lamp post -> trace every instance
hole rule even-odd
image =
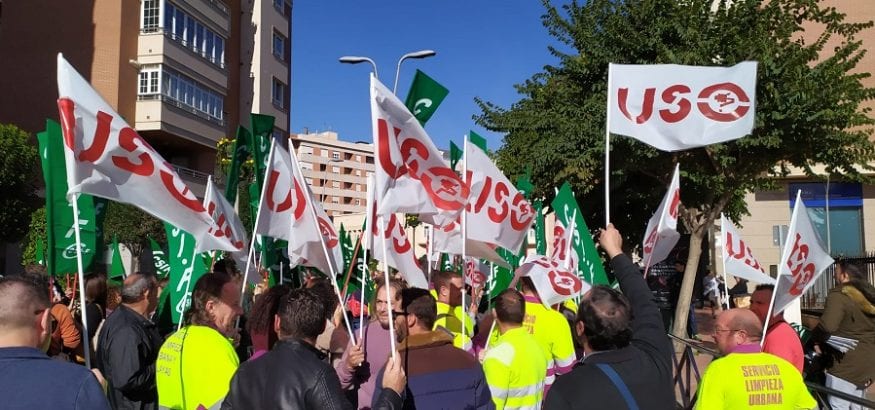
[[[360,56],[344,56],[339,58],[339,63],[350,64],[357,64],[365,62],[369,63],[372,65],[375,77],[379,78],[376,64],[371,58]]]
[[[405,59],[421,59],[430,57],[436,55],[436,52],[432,50],[421,50],[419,51],[411,52],[403,55],[399,60],[396,67],[396,73],[393,88],[393,94],[396,93],[399,76],[400,72],[400,68],[402,63]]]

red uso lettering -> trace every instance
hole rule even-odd
[[[508,209],[507,198],[509,194],[509,189],[503,182],[499,181],[495,184],[494,195],[495,206],[490,206],[487,211],[490,220],[496,223],[502,223],[508,216]]]
[[[565,228],[558,224],[554,226],[554,231],[553,254],[560,260],[565,260],[566,256],[566,251],[567,247],[565,233]]]
[[[718,122],[733,122],[745,116],[750,111],[750,99],[742,87],[730,82],[711,85],[702,89],[697,96],[698,101],[696,105],[699,111],[705,118]],[[668,108],[659,109],[660,119],[666,123],[673,124],[683,121],[691,111],[691,103],[688,97],[692,91],[689,86],[682,84],[676,84],[668,87],[660,94],[661,100]],[[654,102],[657,89],[654,87],[644,88],[640,114],[634,115],[628,110],[629,88],[617,88],[617,102],[619,110],[628,120],[640,125],[649,121],[654,111]],[[724,112],[724,108],[731,111]]]
[[[794,279],[793,283],[788,292],[792,295],[796,296],[801,295],[806,285],[810,282],[813,277],[815,272],[815,268],[814,264],[807,261],[809,254],[809,246],[801,241],[802,239],[801,234],[796,233],[793,248],[787,261],[787,265]]]
[[[647,253],[651,253],[656,242],[657,238],[657,229],[654,229],[648,236],[644,244],[644,252]]]
[[[535,215],[533,210],[529,202],[525,200],[524,196],[518,191],[512,202],[510,225],[515,231],[520,231],[529,226]]]
[[[390,219],[389,225],[385,232],[385,237],[392,240],[393,246],[397,254],[403,254],[407,252],[412,248],[404,233],[403,228],[398,221],[397,217],[393,214]]]
[[[564,296],[569,296],[579,294],[582,288],[582,282],[575,276],[569,272],[557,269],[553,269],[549,271],[548,276],[554,291],[558,294]]]
[[[292,204],[292,199],[291,190],[285,192],[286,196],[281,202],[277,203],[275,198],[278,180],[280,176],[280,172],[272,169],[269,175],[265,194],[265,198],[269,209],[275,212],[283,212],[291,208]],[[282,195],[283,191],[278,193]]]
[[[676,220],[678,216],[680,196],[679,198],[679,189],[676,189],[673,194],[670,204],[669,210],[669,214],[672,219]]]
[[[328,248],[332,248],[336,247],[339,243],[338,237],[334,229],[333,225],[329,222],[320,217],[321,218],[317,218],[318,223],[320,232],[326,239],[326,245]]]
[[[392,179],[396,179],[406,173],[406,168],[402,167],[396,167],[392,161],[391,155],[391,151],[389,146],[390,142],[389,138],[388,123],[383,119],[378,119],[378,140],[380,147],[378,153],[379,165],[388,175]],[[400,133],[400,129],[394,128],[395,139]]]
[[[421,175],[421,180],[428,194],[435,206],[441,209],[451,211],[462,209],[464,201],[468,197],[470,190],[468,185],[464,183],[454,171],[449,168],[443,167],[432,167]]]
[[[178,176],[172,169],[171,165],[165,161],[159,171],[159,175],[163,185],[168,192],[175,199],[181,204],[195,212],[205,212],[203,205]]]
[[[113,164],[120,168],[141,176],[149,176],[153,174],[154,170],[154,163],[150,155],[153,151],[149,144],[138,135],[134,130],[129,127],[123,127],[119,133],[119,146],[127,151],[131,153],[140,152],[136,157],[140,163],[134,163],[128,158],[121,156],[112,156]]]

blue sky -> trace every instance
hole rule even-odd
[[[546,46],[557,43],[540,23],[544,7],[536,0],[479,1],[475,0],[424,1],[420,0],[390,1],[296,0],[293,4],[292,29],[291,132],[302,132],[305,127],[311,132],[330,130],[337,132],[343,141],[372,140],[371,132],[368,82],[369,64],[348,65],[339,63],[338,58],[345,55],[370,56],[377,64],[381,81],[391,88],[398,58],[408,52],[432,48],[438,55],[427,59],[405,61],[401,68],[398,93],[403,102],[416,68],[420,69],[449,89],[450,93],[425,128],[440,149],[448,147],[450,138],[459,143],[469,128],[486,137],[492,150],[500,146],[502,136],[474,126],[472,115],[479,113],[473,97],[479,97],[506,107],[520,98],[512,85],[521,83],[546,65],[555,63],[556,59],[549,54]]]

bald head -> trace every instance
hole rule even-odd
[[[494,302],[494,307],[497,320],[502,323],[508,325],[513,325],[518,326],[522,324],[525,314],[525,299],[516,289],[508,288],[501,292],[496,298]]]
[[[727,320],[731,328],[744,331],[747,335],[750,341],[760,341],[762,330],[762,324],[758,317],[754,313],[747,309],[736,308],[728,311],[729,316]]]
[[[739,345],[756,343],[760,341],[762,336],[762,323],[755,313],[747,309],[735,308],[724,312],[718,316],[716,323],[715,321],[714,337],[719,351],[724,354],[729,354]]]
[[[124,281],[121,293],[121,299],[123,304],[132,304],[143,300],[148,290],[154,293],[157,291],[157,279],[152,275],[137,273],[135,273],[128,276]]]

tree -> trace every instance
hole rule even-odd
[[[136,264],[143,250],[150,247],[149,236],[160,243],[166,243],[164,224],[158,219],[131,205],[115,202],[108,202],[103,231],[105,244],[112,244],[113,235],[117,235],[119,242],[125,244],[131,252]]]
[[[582,5],[575,1],[556,9],[545,0],[544,26],[562,45],[548,47],[558,61],[516,87],[522,98],[507,109],[478,99],[482,113],[474,118],[487,129],[507,133],[498,155],[498,165],[511,175],[519,175],[530,165],[537,195],[549,197],[562,180],[570,181],[584,204],[603,204],[604,136],[608,63],[646,64],[659,63],[729,66],[748,59],[758,61],[755,128],[752,135],[735,141],[674,153],[661,152],[629,138],[611,137],[611,219],[627,236],[627,244],[640,244],[645,224],[663,194],[675,162],[681,162],[681,220],[691,239],[674,328],[675,334],[684,334],[703,237],[722,211],[735,221],[747,212],[744,193],[774,186],[774,178],[788,175],[791,165],[816,178],[812,165],[824,164],[828,172],[853,180],[866,180],[856,166],[868,171],[875,154],[870,138],[874,121],[860,104],[875,97],[875,90],[861,84],[870,75],[854,70],[865,52],[856,35],[873,24],[845,23],[844,15],[813,0],[739,0],[716,2],[709,0],[591,0]],[[604,221],[603,205],[582,206],[590,220]],[[826,41],[839,39],[835,50],[825,50]]]
[[[35,210],[31,215],[27,233],[23,239],[22,248],[22,265],[27,266],[37,262],[37,244],[41,239],[45,245],[47,236],[46,215],[46,208],[44,206]],[[51,250],[46,249],[47,252]]]
[[[16,242],[22,239],[26,233],[31,219],[31,214],[38,206],[38,199],[35,194],[38,183],[39,157],[36,147],[29,142],[30,136],[26,132],[11,124],[0,124],[0,193],[0,226],[4,227],[0,233],[0,242]]]

